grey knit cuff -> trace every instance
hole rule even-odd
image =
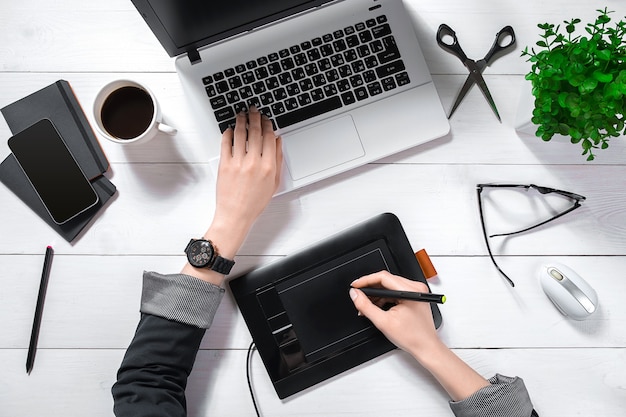
[[[518,377],[509,377],[498,374],[488,380],[492,385],[483,388],[464,400],[456,402],[451,401],[450,406],[455,416],[474,417],[530,417],[533,410],[533,406],[524,383],[522,379]]]
[[[225,291],[220,287],[185,274],[174,274],[164,275],[154,272],[143,271],[143,287],[141,301],[141,312],[201,328],[209,329]]]

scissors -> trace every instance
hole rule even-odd
[[[455,32],[447,24],[441,24],[438,29],[436,38],[439,45],[445,50],[456,56],[460,59],[470,72],[464,84],[458,94],[448,118],[450,118],[461,102],[469,90],[474,84],[478,85],[499,121],[501,122],[500,116],[482,74],[485,68],[493,62],[495,55],[511,48],[515,42],[515,34],[511,26],[506,26],[499,31],[491,48],[484,58],[478,61],[468,58],[462,49],[459,43]],[[443,42],[446,36],[452,37],[453,42],[449,43]]]

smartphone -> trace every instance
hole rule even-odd
[[[54,125],[49,119],[43,119],[11,137],[7,144],[55,223],[62,224],[97,204],[99,198],[93,187],[84,174]]]

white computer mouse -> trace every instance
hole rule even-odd
[[[555,262],[550,262],[541,266],[539,274],[539,280],[544,291],[548,297],[554,304],[561,313],[576,320],[583,320],[587,318],[597,310],[598,306],[598,299],[596,291],[579,275],[570,268],[562,264]]]

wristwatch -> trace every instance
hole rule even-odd
[[[222,274],[227,275],[231,270],[235,263],[233,260],[226,259],[220,256],[216,247],[210,240],[200,239],[191,239],[185,250],[189,263],[196,268],[207,268]]]

